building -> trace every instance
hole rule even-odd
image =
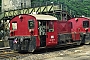
[[[1,10],[4,11],[12,10],[25,8],[31,7],[31,0],[0,0],[1,2]]]

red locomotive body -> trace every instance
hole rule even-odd
[[[80,35],[81,43],[85,44],[86,43],[90,43],[90,19],[88,18],[83,17],[79,17],[77,18],[73,18],[67,21],[73,22],[72,23],[72,33],[80,33]]]
[[[59,46],[64,45],[76,43],[80,40],[80,34],[72,34],[71,31],[72,26],[71,22],[67,21],[62,21],[56,20],[58,19],[54,17],[49,15],[29,15],[24,14],[16,16],[10,21],[10,37],[8,38],[10,45],[11,49],[17,50],[20,51],[25,50],[29,52],[33,52],[33,51],[38,49],[42,47],[46,48]],[[71,37],[75,36],[74,37],[74,38]]]

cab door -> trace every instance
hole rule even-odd
[[[46,45],[47,47],[56,46],[57,44],[57,29],[56,24],[57,26],[56,21],[49,21],[47,25],[47,34],[46,41]]]

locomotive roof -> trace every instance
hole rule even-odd
[[[57,18],[53,16],[49,15],[43,15],[39,14],[41,15],[33,14],[31,15],[33,16],[38,20],[57,20]]]
[[[90,17],[84,17],[89,19],[90,19]]]

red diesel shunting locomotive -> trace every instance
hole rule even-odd
[[[80,33],[80,35],[81,43],[85,44],[89,44],[90,42],[90,18],[83,17],[79,17],[77,18],[73,18],[67,21],[72,22],[72,32],[74,33],[78,33],[76,32]]]
[[[54,17],[49,15],[33,15],[21,14],[23,15],[18,15],[11,19],[13,20],[10,20],[10,37],[8,39],[10,43],[9,42],[11,49],[13,49],[19,51],[24,51],[22,50],[30,52],[35,52],[33,51],[41,48],[44,47],[44,48],[55,47],[63,45],[71,44],[76,43],[77,45],[79,40],[80,42],[80,36],[79,32],[78,34],[72,34],[71,31],[72,26],[71,22],[66,21],[62,21],[56,20],[58,19]]]

